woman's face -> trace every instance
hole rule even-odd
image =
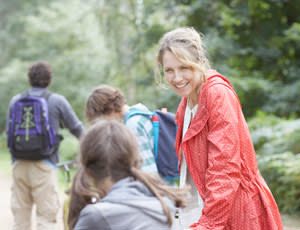
[[[201,86],[202,82],[202,78],[200,72],[196,70],[192,69],[192,67],[185,65],[177,59],[173,53],[167,50],[163,55],[162,62],[163,60],[163,67],[164,75],[167,81],[179,96],[188,98],[194,105],[197,104],[199,90]]]

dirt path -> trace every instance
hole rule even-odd
[[[1,183],[0,190],[0,217],[1,229],[6,230],[11,230],[12,228],[12,214],[10,210],[10,189],[11,181],[10,176],[4,173],[0,170],[0,179]],[[286,215],[282,215],[282,219],[285,227],[284,230],[300,230],[300,217],[298,218],[294,218]],[[57,218],[60,220],[58,225],[57,230],[63,230],[63,225],[61,219],[62,218]],[[64,197],[63,191],[61,195],[61,201],[62,199],[63,201]],[[62,217],[62,211],[60,211],[58,215]],[[34,218],[33,217],[33,222],[35,222]]]
[[[0,170],[0,179],[1,183],[0,190],[0,198],[1,196],[0,203],[0,217],[1,229],[7,229],[7,230],[11,229],[12,223],[12,215],[10,209],[10,187],[11,183],[10,179],[8,175],[4,175]]]
[[[300,216],[299,218],[293,217],[291,217],[287,215],[281,215],[281,217],[284,223],[284,230],[300,230]]]
[[[10,176],[4,173],[0,170],[0,179],[1,183],[0,190],[0,198],[1,196],[0,203],[0,221],[1,225],[0,229],[7,230],[11,230],[12,228],[12,223],[13,219],[12,214],[10,208],[10,198],[11,194],[10,191],[11,181]],[[56,230],[63,230],[63,226],[62,221],[59,217],[58,220],[58,225]],[[61,209],[57,216],[62,216],[62,210]],[[61,194],[61,200],[63,200],[64,196],[65,195]],[[35,223],[35,219],[33,216],[33,223]],[[35,230],[35,228],[31,229]]]

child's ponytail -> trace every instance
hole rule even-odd
[[[68,224],[70,230],[74,228],[76,224],[80,214],[80,211],[87,205],[92,203],[92,198],[98,196],[97,192],[91,188],[91,185],[89,177],[85,171],[85,170],[82,166],[75,175],[71,189],[71,196],[69,205]]]

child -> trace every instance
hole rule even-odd
[[[140,111],[150,112],[146,106],[140,103],[130,106],[127,104],[126,99],[122,91],[118,88],[107,85],[99,85],[92,91],[88,98],[86,104],[85,113],[86,121],[90,124],[100,119],[112,119],[124,122],[125,115],[132,109],[136,109]],[[159,175],[157,167],[154,156],[155,156],[153,142],[154,144],[153,134],[153,130],[152,121],[149,119],[145,119],[145,117],[141,115],[138,115],[131,118],[126,122],[126,126],[134,133],[137,138],[139,146],[139,152],[143,160],[143,164],[141,167],[142,171],[154,174],[155,175]]]
[[[127,119],[127,116],[133,112],[137,111],[151,114],[151,111],[144,105],[140,103],[130,106],[127,104],[125,96],[120,89],[107,85],[100,85],[92,90],[87,100],[85,110],[85,116],[88,123],[91,124],[100,119],[112,119],[124,122],[126,126],[137,138],[139,148],[139,152],[143,161],[141,168],[141,170],[163,178],[164,183],[170,185],[177,185],[176,182],[177,178],[175,179],[171,177],[167,178],[159,173],[157,162],[155,158],[156,154],[154,144],[154,130],[151,118],[140,114],[137,114]],[[169,136],[175,138],[176,133],[176,129],[168,129]],[[175,154],[174,144],[173,144],[165,148],[170,148],[170,155]],[[174,166],[176,166],[176,161],[175,164],[169,164]]]
[[[82,229],[88,229],[95,230],[99,229],[124,230],[137,230],[170,229],[172,224],[172,220],[171,216],[174,216],[175,206],[184,207],[183,197],[185,196],[186,190],[167,186],[163,184],[155,177],[140,170],[141,160],[138,150],[138,145],[135,136],[120,122],[113,120],[103,120],[97,122],[91,126],[81,140],[80,151],[81,162],[82,166],[76,175],[72,187],[69,217],[69,228],[77,230]],[[94,203],[91,202],[96,199]]]

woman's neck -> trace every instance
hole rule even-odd
[[[193,109],[196,104],[197,106],[198,102],[198,92],[195,92],[194,94],[189,97],[188,98],[187,102],[190,109]]]

